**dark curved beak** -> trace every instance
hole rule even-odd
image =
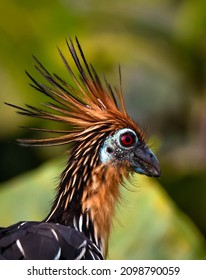
[[[133,157],[134,167],[134,171],[140,174],[143,174],[147,176],[154,177],[160,177],[161,175],[160,165],[158,160],[153,152],[145,145],[146,146],[141,146],[137,147],[134,153],[134,159]]]

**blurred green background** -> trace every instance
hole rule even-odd
[[[46,122],[25,118],[16,114],[14,109],[8,107],[3,102],[13,103],[20,106],[27,104],[38,105],[46,99],[28,85],[30,79],[24,74],[25,69],[41,81],[39,74],[34,71],[32,53],[41,60],[47,68],[68,80],[69,78],[58,54],[57,46],[68,55],[64,38],[78,36],[87,58],[95,67],[100,74],[104,73],[112,84],[118,84],[118,64],[121,64],[126,105],[131,116],[147,131],[151,148],[158,154],[162,169],[162,177],[158,180],[149,179],[142,176],[135,176],[133,185],[129,187],[131,191],[123,189],[123,202],[118,208],[110,243],[109,258],[114,259],[203,259],[206,254],[206,132],[206,1],[156,0],[157,1],[129,0],[100,1],[88,0],[71,1],[67,0],[48,1],[1,0],[0,5],[1,12],[0,23],[0,110],[1,114],[0,133],[0,224],[5,226],[18,220],[43,218],[46,214],[53,196],[58,174],[62,169],[66,157],[64,148],[24,148],[16,145],[15,139],[25,137],[42,137],[36,133],[19,128],[19,126],[47,126]]]

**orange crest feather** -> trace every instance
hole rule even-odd
[[[50,97],[56,103],[49,103],[43,104],[50,110],[44,110],[28,105],[24,108],[9,104],[7,104],[18,109],[20,114],[38,118],[47,119],[72,125],[72,128],[67,130],[53,130],[37,128],[30,129],[46,132],[63,133],[63,135],[55,137],[43,139],[17,139],[22,145],[43,146],[50,146],[66,144],[78,141],[93,131],[100,131],[102,127],[105,133],[109,134],[121,128],[128,127],[134,130],[143,137],[142,133],[136,124],[129,116],[126,110],[123,98],[121,80],[121,71],[119,67],[119,75],[120,83],[119,88],[112,88],[105,78],[106,90],[103,86],[93,66],[88,64],[85,58],[84,54],[77,38],[76,42],[80,57],[79,57],[72,41],[66,42],[71,55],[78,69],[80,76],[79,80],[75,75],[61,51],[58,49],[61,57],[70,75],[76,84],[76,88],[62,79],[58,76],[54,74],[50,74],[42,64],[34,57],[37,64],[35,67],[48,82],[51,86],[42,85],[35,80],[30,74],[26,72],[32,81],[31,86]],[[117,101],[120,105],[119,107]]]

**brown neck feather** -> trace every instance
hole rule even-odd
[[[59,186],[57,195],[52,208],[49,214],[45,220],[49,222],[53,222],[62,224],[73,227],[82,232],[101,249],[103,254],[106,255],[107,251],[109,234],[110,234],[113,215],[114,217],[115,205],[120,197],[119,185],[124,177],[127,177],[127,172],[125,167],[111,165],[97,164],[98,161],[92,162],[85,157],[81,157],[81,162],[75,161],[75,156],[71,156],[69,162],[73,162],[65,170],[62,175],[62,179]],[[93,168],[89,167],[92,163]]]
[[[93,223],[95,235],[102,241],[103,250],[106,255],[107,251],[108,243],[108,238],[111,230],[112,220],[114,215],[115,207],[116,202],[119,200],[120,196],[119,185],[121,182],[123,177],[127,175],[126,168],[118,168],[114,166],[110,166],[100,165],[93,170],[91,179],[85,187],[82,198],[82,211],[84,212],[89,211],[91,219]]]

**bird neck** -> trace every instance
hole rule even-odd
[[[119,200],[120,196],[119,185],[122,181],[123,177],[127,176],[126,169],[122,167],[108,166],[102,164],[98,164],[87,160],[87,164],[82,164],[87,159],[81,159],[82,163],[76,162],[71,156],[68,167],[62,174],[57,195],[50,212],[45,221],[63,224],[67,226],[70,226],[83,233],[95,244],[99,247],[103,254],[106,255],[108,246],[108,238],[111,230],[112,218],[114,214],[116,202]],[[90,166],[93,166],[92,170]]]

